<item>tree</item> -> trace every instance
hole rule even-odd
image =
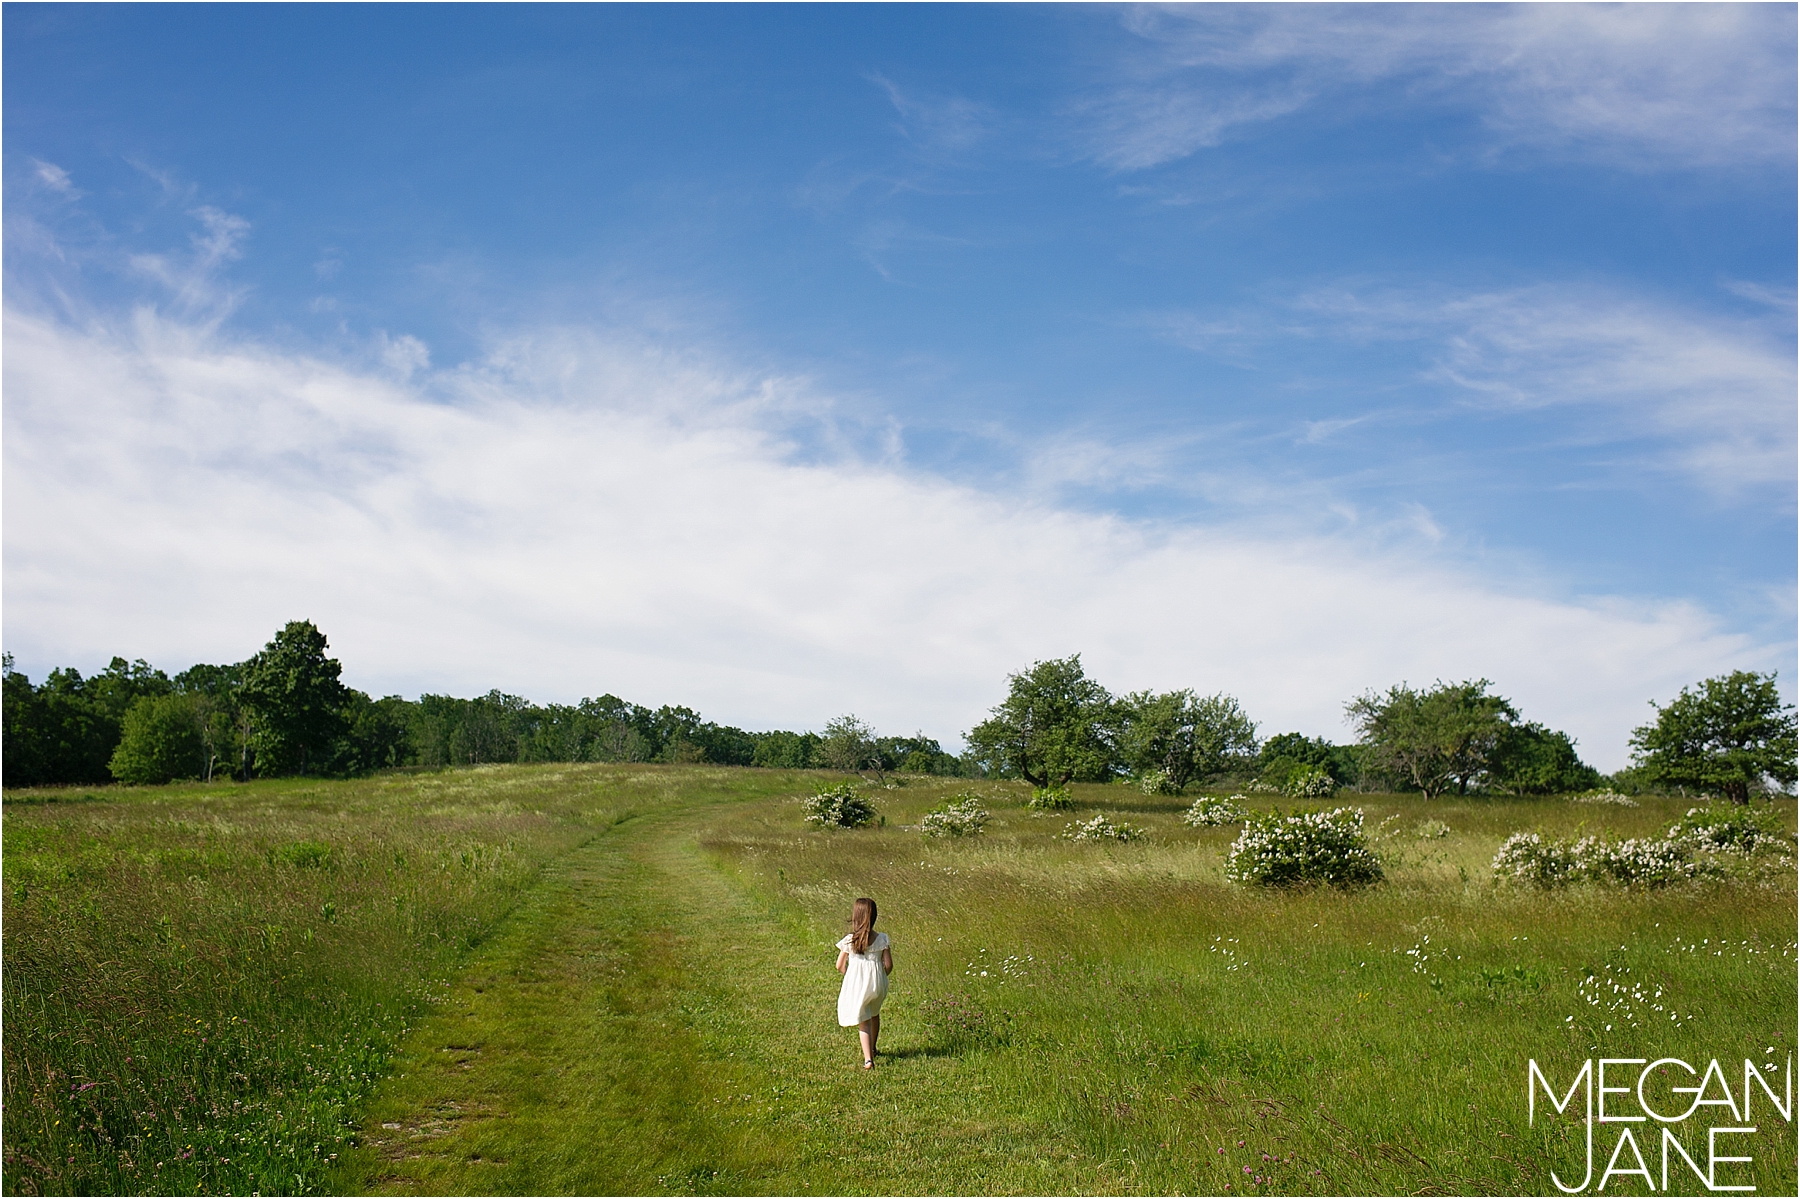
[[[852,713],[828,722],[815,750],[815,763],[823,768],[859,773],[866,769],[880,773],[885,767],[876,741],[875,730]]]
[[[310,762],[326,762],[346,728],[343,712],[348,692],[340,680],[341,664],[326,655],[328,640],[309,620],[289,622],[265,647],[245,664],[238,698],[248,717],[247,751],[253,753],[259,774],[306,773]]]
[[[1256,727],[1232,697],[1222,694],[1202,698],[1185,689],[1162,694],[1147,691],[1129,694],[1120,703],[1119,750],[1129,770],[1140,776],[1156,770],[1163,773],[1167,789],[1178,794],[1189,782],[1246,766],[1257,752]]]
[[[1496,749],[1517,712],[1505,698],[1487,695],[1488,679],[1449,684],[1440,681],[1428,691],[1414,690],[1404,683],[1393,686],[1385,695],[1372,691],[1346,705],[1348,716],[1357,726],[1371,766],[1397,774],[1419,788],[1427,800],[1445,792],[1454,782],[1460,795],[1488,772]]]
[[[1272,735],[1261,743],[1255,763],[1261,781],[1279,788],[1285,787],[1298,775],[1321,770],[1340,786],[1362,782],[1361,747],[1335,745],[1322,738],[1310,738],[1299,732]]]
[[[1493,785],[1516,794],[1550,794],[1576,792],[1597,788],[1603,780],[1599,772],[1581,761],[1576,751],[1574,740],[1565,733],[1551,730],[1535,722],[1512,723],[1505,729],[1495,749],[1489,771],[1489,781]]]
[[[139,697],[124,714],[120,742],[109,760],[109,770],[119,782],[135,785],[162,784],[178,779],[190,779],[207,775],[210,763],[206,733],[207,716],[201,694],[179,693]]]
[[[1084,675],[1078,654],[1068,658],[1037,662],[1030,670],[1009,676],[1009,696],[991,711],[991,717],[966,734],[972,756],[994,774],[1020,776],[1035,787],[1061,786],[1072,780],[1102,782],[1113,775],[1117,759],[1113,730],[1114,702],[1104,687]]]
[[[1631,733],[1634,762],[1655,782],[1718,792],[1739,803],[1748,803],[1749,793],[1772,779],[1786,789],[1796,782],[1796,719],[1794,706],[1782,704],[1776,685],[1776,673],[1736,672],[1704,680],[1693,691],[1686,687],[1666,708],[1653,703],[1658,718]]]

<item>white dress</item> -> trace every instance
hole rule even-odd
[[[848,934],[835,946],[849,955],[838,1002],[838,1017],[841,1026],[854,1027],[878,1015],[888,991],[887,972],[882,968],[881,957],[891,942],[885,933],[875,933],[865,954],[857,954],[852,949],[852,938]]]

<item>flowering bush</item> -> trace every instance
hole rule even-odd
[[[1615,843],[1592,835],[1572,842],[1544,839],[1541,834],[1520,832],[1505,839],[1491,864],[1497,878],[1549,888],[1581,880],[1606,881],[1655,887],[1694,877],[1701,872],[1701,865],[1692,860],[1687,844],[1673,837],[1658,840],[1633,838]]]
[[[1280,794],[1281,788],[1271,783],[1260,780],[1255,780],[1247,784],[1247,790],[1253,793]]]
[[[1168,772],[1158,769],[1153,769],[1142,774],[1137,782],[1144,795],[1177,794],[1179,789],[1172,786]]]
[[[1790,838],[1786,836],[1780,814],[1772,807],[1732,804],[1710,804],[1704,808],[1690,808],[1680,822],[1669,830],[1669,839],[1685,841],[1697,849],[1709,852],[1729,852],[1746,855],[1768,851],[1780,854],[1791,853]]]
[[[1241,822],[1247,818],[1247,813],[1239,803],[1246,797],[1240,795],[1234,795],[1228,799],[1212,796],[1200,796],[1183,815],[1184,822],[1193,827],[1213,827]]]
[[[1227,878],[1240,884],[1293,885],[1322,882],[1338,886],[1353,886],[1381,881],[1383,871],[1364,834],[1364,815],[1361,809],[1341,808],[1328,812],[1303,812],[1285,816],[1276,811],[1249,820],[1228,853],[1225,869]]]
[[[1315,766],[1297,768],[1290,776],[1283,790],[1286,795],[1297,798],[1329,798],[1338,790],[1338,784],[1325,769]]]
[[[1055,787],[1035,788],[1027,802],[1028,807],[1041,810],[1063,810],[1074,806],[1073,796],[1064,788]]]
[[[1572,802],[1583,804],[1608,805],[1627,807],[1636,807],[1640,806],[1636,800],[1615,792],[1609,788],[1607,789],[1583,792],[1570,797]]]
[[[923,835],[936,837],[980,835],[990,815],[976,795],[962,793],[951,797],[946,802],[924,815],[921,824]]]
[[[858,792],[853,785],[847,783],[821,790],[801,801],[807,822],[824,827],[837,827],[854,828],[867,824],[874,819],[875,811],[871,803]]]
[[[1074,841],[1104,841],[1109,840],[1125,842],[1140,840],[1146,835],[1144,830],[1123,822],[1114,825],[1104,814],[1097,814],[1091,819],[1066,826],[1063,836]]]
[[[1440,839],[1448,836],[1451,830],[1447,824],[1439,820],[1433,819],[1427,819],[1419,824],[1414,830],[1418,838],[1423,840]]]

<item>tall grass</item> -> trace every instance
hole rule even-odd
[[[961,781],[916,780],[872,795],[884,823],[856,830],[808,828],[799,803],[817,775],[694,767],[512,767],[346,782],[10,794],[0,815],[4,855],[5,1183],[8,1193],[413,1190],[436,1192],[862,1192],[1541,1193],[1579,1157],[1579,1127],[1523,1114],[1527,1058],[1565,1079],[1585,1057],[1681,1056],[1693,1062],[1792,1051],[1797,1000],[1793,875],[1641,890],[1587,884],[1549,893],[1495,884],[1487,865],[1509,832],[1657,834],[1686,808],[1673,800],[1603,808],[1565,803],[1361,797],[1388,881],[1363,890],[1269,890],[1228,884],[1222,867],[1235,827],[1193,830],[1178,819],[1187,801],[1116,787],[1075,787],[1075,812],[1031,812],[1023,787],[977,784],[991,818],[979,837],[925,838],[917,826]],[[899,965],[884,1019],[884,1063],[870,1075],[832,1017],[833,949],[855,896],[876,896]],[[1740,1181],[1792,1192],[1793,1124],[1765,1122]],[[1073,843],[1058,834],[1099,811],[1148,830],[1137,843]]]
[[[4,1138],[7,1193],[299,1193],[315,1189],[353,1130],[350,1121],[398,1044],[469,948],[489,932],[544,865],[614,818],[580,767],[524,773],[487,770],[339,783],[279,782],[127,790],[14,792],[4,806]]]

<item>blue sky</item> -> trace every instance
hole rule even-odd
[[[287,618],[317,619],[359,686],[378,692],[509,690],[547,701],[609,691],[754,727],[819,725],[845,710],[954,741],[1030,659],[1077,651],[1109,685],[1233,691],[1270,732],[1292,727],[1343,739],[1342,703],[1366,687],[1483,675],[1611,768],[1649,701],[1721,668],[1779,669],[1791,688],[1795,650],[1795,11],[1791,6],[1455,7],[11,7],[5,9],[5,643],[28,673],[137,654],[169,667],[245,656]]]

